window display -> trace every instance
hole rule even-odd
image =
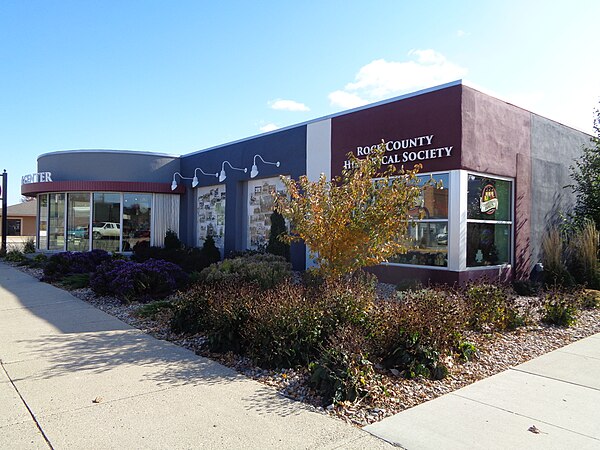
[[[468,179],[467,214],[467,267],[473,267],[506,264],[511,262],[512,222],[512,182],[510,181],[469,174]]]
[[[394,256],[388,261],[393,263],[444,267],[448,266],[448,210],[449,176],[446,172],[441,174],[425,175],[419,175],[420,186],[423,186],[418,206],[409,212],[415,222],[409,228],[410,249],[407,253]]]

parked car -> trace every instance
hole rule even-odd
[[[94,222],[92,230],[93,230],[92,234],[94,239],[111,238],[120,238],[120,224],[111,222]]]
[[[87,239],[89,236],[88,231],[88,227],[80,226],[78,226],[73,229],[69,229],[67,232],[68,236],[77,239]]]

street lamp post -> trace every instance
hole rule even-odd
[[[1,190],[2,198],[2,220],[1,225],[2,231],[0,252],[5,255],[7,248],[7,235],[8,229],[7,210],[7,179],[8,175],[5,169],[1,175],[3,179],[2,182],[2,192]]]

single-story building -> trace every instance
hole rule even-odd
[[[36,235],[36,224],[37,202],[35,198],[13,205],[7,205],[7,246],[8,250],[15,249],[21,249],[27,240],[35,239]],[[2,222],[0,219],[0,233],[2,232]],[[2,217],[2,212],[0,207],[0,218]]]
[[[316,180],[322,172],[331,179],[348,166],[348,152],[364,158],[383,139],[387,146],[385,163],[410,169],[419,162],[423,180],[433,177],[441,186],[425,186],[420,206],[425,215],[411,229],[414,249],[372,269],[382,281],[395,282],[405,278],[459,283],[479,276],[525,278],[540,258],[540,240],[550,218],[572,206],[575,197],[562,187],[570,183],[569,168],[591,136],[475,90],[458,81],[181,156],[177,155],[111,150],[76,150],[47,153],[38,157],[38,173],[23,177],[22,194],[38,198],[37,245],[40,251],[84,250],[102,248],[111,251],[127,251],[142,240],[161,246],[167,228],[178,231],[181,241],[190,246],[201,246],[207,234],[211,234],[224,255],[234,251],[263,248],[268,239],[273,202],[270,192],[284,188],[279,175],[295,178],[304,175]],[[294,268],[302,270],[310,263],[304,244],[292,245],[291,258]]]
[[[34,198],[33,200],[23,202],[13,205],[9,205],[7,208],[7,236],[12,237],[36,237],[36,224],[37,202]],[[0,208],[0,217],[2,216],[2,212]],[[2,224],[0,220],[0,233]]]

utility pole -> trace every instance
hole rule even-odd
[[[2,188],[1,192],[2,196],[2,217],[1,226],[2,230],[1,243],[0,253],[5,254],[7,250],[7,240],[8,224],[7,213],[8,215],[7,206],[7,180],[8,174],[4,168],[2,175]]]

